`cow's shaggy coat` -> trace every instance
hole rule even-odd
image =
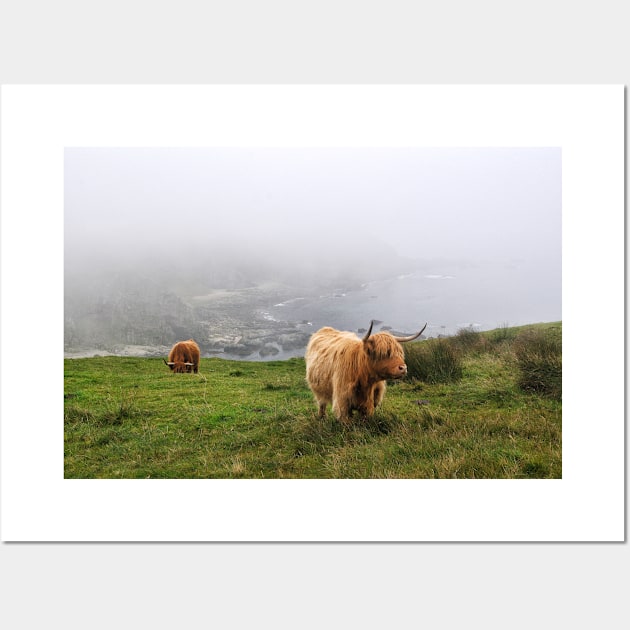
[[[200,350],[197,344],[193,339],[186,340],[175,343],[169,354],[167,365],[174,373],[189,373],[191,372],[198,373],[200,358]]]
[[[312,334],[306,350],[306,380],[319,406],[319,416],[324,417],[327,404],[332,404],[333,414],[342,422],[349,422],[355,409],[363,418],[372,416],[376,407],[382,402],[386,388],[386,380],[402,378],[407,372],[403,350],[400,343],[413,340],[420,336],[424,328],[418,333],[409,337],[396,337],[385,331],[371,335],[372,323],[366,335],[360,340],[354,333],[336,330],[330,327],[325,327]]]

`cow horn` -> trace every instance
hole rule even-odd
[[[369,328],[362,340],[364,342],[368,339],[370,335],[374,324],[374,320],[371,320]]]
[[[419,337],[424,331],[427,325],[427,323],[425,323],[424,327],[417,334],[405,337],[398,337],[394,336],[394,338],[397,342],[402,343],[411,341]]]
[[[174,362],[167,362],[164,358],[163,360],[165,364],[165,365],[170,366],[174,365]]]
[[[188,366],[192,366],[195,364],[193,363],[186,362],[185,364],[184,362],[184,365]]]

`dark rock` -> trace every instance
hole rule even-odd
[[[259,355],[262,357],[272,356],[276,355],[281,351],[275,345],[268,343],[263,346],[259,351]]]

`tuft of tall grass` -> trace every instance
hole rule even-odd
[[[141,412],[134,403],[133,396],[127,395],[123,395],[119,398],[108,398],[105,402],[103,406],[96,411],[77,404],[66,405],[64,413],[64,421],[67,423],[87,423],[97,426],[120,425],[126,420],[141,415]]]
[[[542,394],[556,400],[561,400],[562,392],[562,346],[560,332],[556,329],[533,329],[520,333],[514,343],[514,350],[519,370],[518,384],[521,389]]]
[[[514,328],[509,327],[508,323],[505,323],[490,333],[489,336],[490,341],[495,344],[499,344],[505,342],[509,342],[513,340],[515,336]]]
[[[482,353],[490,350],[487,336],[476,330],[472,327],[460,328],[455,335],[449,338],[450,342],[464,355],[472,353]]]
[[[405,347],[405,359],[408,369],[408,376],[412,379],[420,380],[430,384],[455,382],[461,379],[463,374],[462,359],[462,352],[450,338],[438,338],[410,344]]]

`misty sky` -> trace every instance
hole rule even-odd
[[[376,264],[380,256],[399,255],[419,258],[511,262],[528,261],[560,278],[561,263],[561,152],[559,148],[473,148],[277,149],[207,148],[148,149],[68,148],[65,155],[65,248],[68,265],[81,265],[94,257],[115,259],[129,255],[134,259],[170,254],[184,258],[220,248],[251,256],[264,255],[296,260],[302,258],[351,260],[356,253],[362,261],[367,251]]]

